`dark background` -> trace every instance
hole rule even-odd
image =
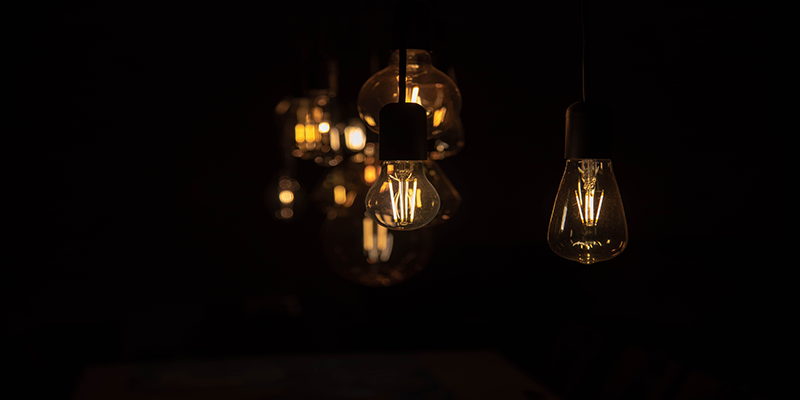
[[[293,90],[292,79],[322,37],[326,56],[338,59],[340,96],[352,117],[360,85],[374,72],[373,56],[385,67],[391,47],[389,5],[360,2],[312,2],[282,5],[95,3],[41,7],[18,33],[21,93],[22,125],[12,135],[22,143],[10,152],[17,162],[9,173],[15,189],[13,258],[5,267],[12,271],[5,323],[23,380],[33,390],[68,396],[84,366],[109,363],[301,353],[493,349],[568,398],[595,398],[588,380],[611,374],[631,346],[745,393],[776,393],[779,365],[789,341],[783,336],[787,293],[774,287],[787,265],[778,255],[792,250],[768,241],[783,236],[768,225],[791,210],[770,180],[775,141],[769,141],[767,80],[775,41],[766,33],[771,23],[759,8],[687,2],[607,2],[595,13],[592,54],[597,79],[591,96],[615,108],[614,164],[628,219],[631,244],[619,258],[587,267],[552,255],[545,240],[550,210],[563,168],[564,111],[581,97],[580,13],[578,1],[527,4],[516,2],[417,2],[431,11],[430,49],[440,70],[454,69],[463,97],[464,151],[440,163],[464,199],[457,216],[437,229],[436,250],[426,268],[407,282],[388,288],[361,287],[342,278],[329,267],[318,239],[323,215],[312,208],[290,225],[271,219],[261,197],[281,165],[273,107]],[[324,168],[302,162],[299,179],[310,189],[323,174]],[[287,298],[298,303],[303,313],[290,316],[280,305]]]

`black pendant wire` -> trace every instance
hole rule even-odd
[[[407,50],[405,47],[405,42],[402,37],[403,36],[401,33],[401,45],[399,51],[399,69],[398,86],[399,94],[398,103],[406,103],[406,79],[407,57]]]
[[[587,71],[588,61],[587,57],[588,53],[587,48],[587,32],[586,11],[585,0],[581,0],[580,4],[581,8],[581,18],[582,40],[582,98],[585,103],[587,100],[586,94],[587,90]]]

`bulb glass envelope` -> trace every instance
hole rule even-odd
[[[424,161],[402,161],[384,161],[378,178],[367,194],[366,201],[367,213],[374,218],[376,222],[386,228],[394,230],[414,230],[425,226],[437,216],[440,206],[440,198],[436,190],[426,177]]]
[[[621,197],[609,159],[581,159],[569,158],[567,162],[552,212],[548,232],[548,242],[552,250],[561,257],[585,264],[608,260],[620,254],[627,247],[628,237],[627,225]]]
[[[460,115],[461,109],[461,95],[458,88],[451,78],[431,64],[431,56],[427,51],[416,49],[407,49],[406,85],[405,102],[420,104],[426,111],[427,138],[431,139],[436,138],[441,134],[451,128]],[[366,81],[359,92],[357,105],[359,114],[369,129],[380,134],[380,109],[388,103],[398,103],[399,51],[396,50],[392,53],[389,66],[375,74]]]

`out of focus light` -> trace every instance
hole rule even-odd
[[[353,151],[360,151],[365,147],[366,143],[366,137],[365,133],[363,129],[357,126],[349,126],[345,128],[345,140],[347,148]]]
[[[334,187],[334,202],[339,205],[342,205],[346,203],[347,199],[347,192],[344,186],[340,185],[338,185]]]
[[[339,130],[335,127],[330,130],[330,145],[332,150],[335,151],[339,151],[341,146],[340,143]]]
[[[290,204],[294,199],[294,194],[289,190],[284,190],[279,193],[279,199],[281,203],[286,204]]]
[[[364,178],[365,182],[370,183],[374,183],[375,179],[376,179],[377,175],[376,167],[372,165],[366,165],[364,171]]]

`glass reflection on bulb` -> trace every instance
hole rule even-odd
[[[621,197],[611,165],[611,161],[607,159],[568,159],[552,212],[548,232],[548,242],[552,250],[561,257],[586,264],[608,260],[620,254],[626,246],[628,241],[627,225]]]
[[[322,241],[326,255],[332,267],[338,274],[351,281],[365,286],[382,287],[394,285],[405,281],[419,273],[426,265],[432,253],[435,240],[433,230],[423,229],[406,232],[392,231],[378,224],[365,212],[363,193],[348,213],[337,214],[333,219],[327,217],[322,226]]]
[[[398,230],[413,230],[423,227],[435,218],[440,208],[440,198],[436,190],[427,178],[424,171],[424,161],[384,161],[378,178],[367,194],[366,203],[367,213],[371,216],[381,225],[389,229]]]

